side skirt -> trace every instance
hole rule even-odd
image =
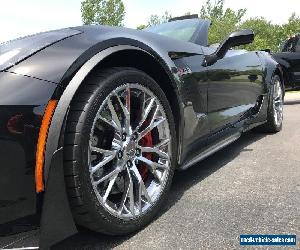
[[[225,147],[235,141],[240,137],[242,133],[250,130],[255,127],[259,126],[266,123],[266,115],[268,104],[268,100],[267,95],[261,95],[258,99],[256,105],[238,121],[234,124],[230,125],[229,128],[234,128],[239,131],[235,133],[206,149],[198,155],[189,161],[184,163],[178,167],[178,170],[184,170],[192,166],[196,163],[204,159]]]
[[[192,159],[178,168],[180,170],[184,170],[190,167],[196,163],[204,159],[218,151],[223,148],[235,141],[241,136],[241,131],[230,136],[214,145],[209,148],[205,150],[197,156]]]

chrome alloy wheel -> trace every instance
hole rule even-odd
[[[283,91],[281,85],[281,83],[279,79],[276,79],[274,83],[273,100],[273,107],[274,119],[276,126],[280,126],[283,120]]]
[[[91,182],[95,193],[100,204],[113,215],[122,219],[132,219],[146,213],[158,200],[163,189],[167,181],[170,170],[171,158],[171,142],[169,126],[166,114],[158,98],[147,88],[139,84],[126,84],[117,88],[109,94],[100,107],[94,120],[90,135],[89,146],[89,169]]]

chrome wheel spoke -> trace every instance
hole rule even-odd
[[[117,173],[111,177],[107,188],[104,196],[103,197],[103,202],[106,202],[107,198],[109,195],[116,180],[118,176],[119,172],[115,172]]]
[[[169,144],[170,140],[171,139],[163,139],[162,141],[158,143],[155,147],[159,148],[162,147],[167,146]]]
[[[104,117],[100,115],[98,118],[99,119],[103,121],[112,127],[116,130],[118,131],[119,129],[117,125],[116,125],[114,121],[110,121]]]
[[[282,104],[282,100],[280,99],[276,99],[274,100],[275,106],[278,106]]]
[[[279,126],[282,122],[283,116],[283,92],[281,87],[281,83],[278,81],[277,80],[274,84],[273,99],[273,110],[275,123]]]
[[[135,209],[134,202],[135,204],[134,198],[134,194],[133,183],[131,175],[129,170],[127,169],[128,174],[129,178],[129,188],[128,192],[129,204],[129,210],[133,216],[134,214],[135,216]]]
[[[137,130],[143,125],[149,115],[149,114],[152,109],[155,102],[155,98],[151,98],[147,106],[148,107],[144,107],[145,103],[143,105],[143,111],[141,120],[138,125],[136,129]],[[144,97],[145,99],[145,96]]]
[[[128,87],[125,92],[126,92],[125,105],[125,107],[119,96],[115,91],[114,94],[117,100],[118,100],[118,104],[121,108],[123,114],[125,118],[125,131],[123,131],[129,134],[131,133],[130,128],[131,130],[130,123],[130,88]]]
[[[94,173],[104,166],[115,158],[115,155],[108,155],[110,156],[105,156],[102,161],[101,161],[94,166],[91,167],[91,173]]]
[[[138,201],[138,208],[141,213],[142,210],[142,196],[144,196],[146,198],[147,202],[151,204],[152,202],[152,200],[148,193],[147,189],[146,188],[143,180],[135,164],[134,163],[133,169],[132,167],[131,171],[133,174],[133,175],[137,181],[138,191],[137,189]]]
[[[154,162],[142,156],[137,158],[139,159],[138,160],[145,163],[148,168],[153,175],[156,180],[159,184],[162,182],[162,179],[160,175],[163,173],[161,171],[167,170],[168,168],[167,166],[156,162]]]
[[[121,149],[121,148],[123,144],[121,140],[114,138],[112,142],[112,147],[118,150]]]
[[[278,122],[278,113],[275,111],[274,113],[275,121]]]
[[[130,115],[131,103],[131,92],[130,87],[127,83],[126,88],[126,100],[125,98],[126,103],[126,107]]]
[[[140,147],[141,151],[141,152],[150,153],[154,153],[158,155],[159,156],[164,159],[169,160],[169,157],[168,153],[165,152],[159,149],[159,147],[155,146],[153,147]]]
[[[170,140],[171,139],[164,139],[159,143],[155,145],[152,147],[140,147],[141,151],[142,152],[155,153],[162,158],[168,160],[170,159],[169,154],[161,150],[162,147],[166,147],[169,144]]]
[[[149,125],[141,132],[140,133],[138,139],[139,140],[144,137],[144,136],[150,132],[159,125],[167,119],[161,116],[157,117],[157,114],[159,110],[159,106],[157,106],[155,110]]]
[[[121,203],[120,201],[120,205],[118,209],[118,215],[121,215],[124,209],[127,209],[125,208],[126,200],[127,200],[130,188],[130,185],[132,185],[132,182],[128,181],[123,193]]]
[[[92,146],[90,146],[91,152],[101,153],[102,154],[106,156],[115,156],[116,152],[113,150],[107,150],[100,148]]]
[[[118,169],[116,169],[112,171],[100,179],[96,181],[94,181],[94,185],[98,185],[108,179],[110,179],[110,178],[115,176],[119,174],[118,173],[121,171]]]
[[[157,172],[157,170],[155,169],[151,170],[150,170],[154,177],[156,181],[160,184],[162,183],[162,179]]]
[[[275,98],[277,99],[281,99],[282,97],[282,92],[281,87],[279,82],[276,84],[277,86],[276,90],[277,88],[276,94],[277,94]]]
[[[113,125],[121,134],[122,132],[122,128],[121,123],[118,116],[112,103],[111,98],[108,98],[107,105],[108,103],[108,107],[110,111],[112,118],[112,123],[115,125]]]
[[[152,161],[142,156],[140,157],[137,158],[137,159],[145,163],[152,169],[160,169],[165,170],[169,168],[165,165]]]

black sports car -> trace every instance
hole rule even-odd
[[[136,231],[151,221],[163,205],[175,170],[184,170],[239,138],[243,132],[258,126],[266,132],[277,132],[281,130],[283,117],[284,77],[281,67],[268,53],[236,50],[230,48],[253,42],[254,34],[249,30],[243,30],[232,33],[217,47],[208,47],[209,20],[194,19],[176,20],[141,31],[118,27],[96,26],[83,26],[42,33],[0,44],[0,221],[2,225],[11,221],[37,212],[42,204],[40,247],[46,247],[76,232],[75,223],[95,231],[113,235],[121,235]]]
[[[281,52],[273,54],[274,59],[279,63],[281,64],[283,72],[285,76],[286,80],[286,88],[289,89],[300,89],[300,34],[290,38],[283,44]]]

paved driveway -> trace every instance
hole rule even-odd
[[[114,247],[119,249],[239,249],[239,234],[296,234],[299,242],[300,236],[300,94],[296,95],[290,98],[288,94],[285,110],[285,118],[283,132],[272,135],[268,135],[251,132],[244,135],[238,141],[184,172],[176,173],[171,191],[166,206],[155,221],[137,234],[126,237],[108,237],[87,231],[83,231],[59,244],[53,249],[105,249]],[[24,246],[37,246],[37,230],[17,236],[0,240],[0,248],[6,246],[10,248]],[[20,240],[14,243],[16,239]]]

